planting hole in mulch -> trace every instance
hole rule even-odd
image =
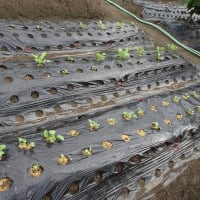
[[[57,94],[57,89],[53,87],[51,88],[50,88],[49,92],[53,95]]]
[[[136,155],[130,158],[130,162],[132,162],[136,164],[142,163],[141,162],[141,156],[140,155]]]
[[[37,117],[42,117],[44,114],[45,113],[41,110],[37,110],[35,113]]]
[[[4,83],[9,83],[13,82],[13,78],[11,77],[4,77]]]
[[[39,98],[39,93],[37,91],[33,91],[31,92],[31,96],[34,100],[35,99]]]
[[[24,77],[25,80],[33,80],[35,78],[30,74],[26,74]]]
[[[32,177],[37,177],[41,176],[43,171],[43,167],[41,165],[37,164],[34,164],[29,168],[29,172]]]
[[[18,123],[24,123],[25,119],[22,115],[18,115],[15,117],[15,121]]]
[[[125,199],[126,198],[128,198],[130,191],[127,187],[122,187],[124,188],[119,189],[119,196]]]
[[[173,162],[172,160],[168,162],[168,166],[171,170],[173,168],[175,164],[174,161]]]
[[[41,200],[52,200],[51,194],[48,193],[44,195]]]
[[[97,183],[97,184],[101,182],[103,178],[102,172],[98,171],[97,171],[94,176],[93,179],[93,181]]]
[[[116,164],[115,167],[114,171],[115,173],[119,173],[123,172],[124,168],[124,164],[121,162],[120,162]]]
[[[156,178],[157,177],[160,177],[161,175],[161,170],[160,169],[156,169],[154,174]]]
[[[19,102],[19,97],[16,95],[14,95],[10,97],[10,101],[11,103],[15,103]]]
[[[9,190],[11,186],[13,183],[13,181],[8,177],[2,177],[4,178],[0,178],[0,192],[3,192]]]
[[[72,195],[76,194],[79,190],[79,185],[78,181],[74,181],[76,182],[71,183],[68,187],[67,189],[68,193],[72,194]]]
[[[56,105],[53,107],[54,109],[57,113],[61,113],[62,111],[62,110],[61,106],[57,105]]]
[[[140,187],[143,188],[145,185],[145,178],[140,178],[137,182]]]
[[[7,69],[8,68],[4,65],[0,65],[0,72],[1,72]]]

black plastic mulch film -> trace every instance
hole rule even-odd
[[[87,55],[67,57],[52,59],[41,68],[36,67],[35,61],[0,62],[0,133],[1,143],[7,144],[5,160],[0,161],[0,178],[9,177],[12,181],[11,187],[6,191],[0,193],[0,200],[30,200],[50,199],[57,200],[72,199],[83,200],[102,199],[139,198],[143,195],[148,195],[155,183],[161,183],[166,172],[190,159],[198,157],[199,135],[200,103],[199,99],[200,91],[198,82],[199,76],[198,68],[179,55],[176,59],[168,52],[163,53],[162,61],[157,61],[155,51],[151,41],[136,27],[127,24],[121,29],[116,29],[116,24],[112,22],[106,22],[107,30],[100,30],[97,23],[87,23],[87,29],[81,31],[78,23],[56,23],[41,22],[38,29],[38,24],[25,23],[26,25],[17,22],[11,25],[5,21],[0,23],[1,31],[0,30],[1,57],[27,53],[36,53],[48,50],[69,50],[75,52],[81,50],[100,51],[102,47],[107,49],[106,59],[102,62],[95,61],[95,55]],[[143,64],[137,64],[138,58],[135,50],[130,50],[130,60],[119,60],[115,51],[120,47],[133,49],[137,46],[142,46],[147,49],[145,55],[142,59]],[[57,134],[63,135],[65,140],[48,147],[43,137],[44,130],[55,130]],[[35,142],[37,146],[31,150],[19,151],[17,137],[22,137]],[[29,172],[32,165],[38,163],[43,167],[42,175],[38,177],[32,177]],[[68,156],[70,162],[66,165],[57,165],[57,158],[61,153]],[[88,119],[97,122],[98,130],[91,130]],[[84,148],[88,150],[92,149],[92,156],[81,155]],[[72,130],[80,135],[73,137],[69,135]],[[68,70],[69,74],[64,75],[60,73],[64,69]],[[96,66],[97,71],[92,71],[90,66]],[[129,120],[125,119],[124,114],[131,116]],[[145,187],[145,193],[139,193]],[[105,145],[101,144],[106,141]]]

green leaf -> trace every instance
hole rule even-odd
[[[5,152],[0,150],[0,157],[2,157],[5,153]]]
[[[19,143],[26,143],[28,141],[24,138],[19,137],[18,140]]]
[[[0,147],[0,151],[3,151],[6,147],[6,145],[5,144],[1,144]]]
[[[56,132],[55,130],[49,130],[49,135],[54,136]]]
[[[60,135],[57,135],[56,138],[57,139],[61,141],[64,141],[64,136]]]
[[[30,142],[30,144],[33,148],[34,147],[36,146],[35,142]]]
[[[49,136],[49,131],[48,130],[44,130],[43,136],[46,138]]]

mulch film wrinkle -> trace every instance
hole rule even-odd
[[[157,55],[152,41],[139,29],[129,23],[118,29],[115,22],[103,22],[106,27],[106,30],[100,28],[98,22],[87,23],[87,29],[81,30],[79,23],[64,22],[54,23],[45,22],[35,23],[28,22],[23,24],[18,22],[11,24],[2,20],[0,24],[1,30],[0,38],[1,50],[0,75],[0,134],[1,143],[7,145],[0,148],[5,152],[0,162],[1,167],[0,188],[0,199],[13,200],[31,199],[36,200],[43,199],[63,200],[72,199],[77,200],[137,198],[152,195],[151,192],[154,187],[165,182],[166,178],[171,181],[181,172],[183,164],[189,160],[199,157],[199,132],[200,102],[199,69],[179,55],[175,58],[167,49],[162,54],[160,62],[156,59]],[[25,55],[38,54],[44,51],[55,55],[42,67],[37,67],[33,59],[19,60]],[[117,48],[129,48],[129,59],[118,59]],[[146,50],[139,65],[139,57],[134,47],[142,47]],[[105,60],[97,61],[95,57],[96,51],[106,52]],[[57,53],[63,52],[59,57]],[[171,171],[175,176],[170,176]]]

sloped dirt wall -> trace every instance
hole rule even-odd
[[[31,19],[46,18],[58,18],[56,17],[63,18],[71,17],[74,18],[81,17],[88,18],[92,17],[94,18],[98,16],[99,17],[100,17],[104,14],[105,10],[103,7],[103,1],[101,0],[75,0],[77,1],[71,0],[41,0],[43,1],[37,0],[8,0],[10,1],[4,0],[0,0],[0,18],[27,18]]]

